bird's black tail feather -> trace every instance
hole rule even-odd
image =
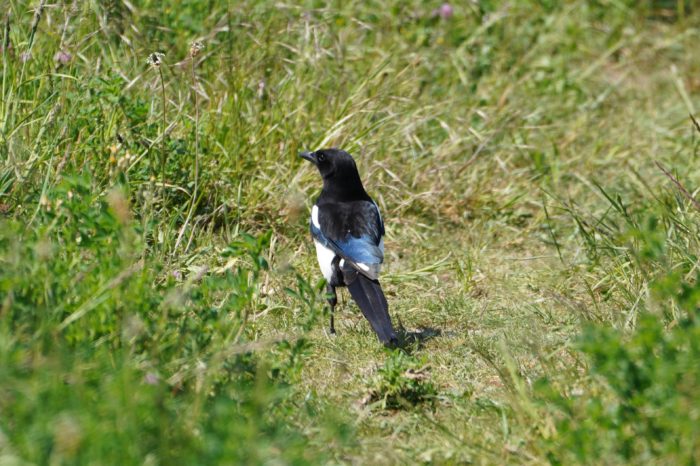
[[[359,273],[356,278],[352,283],[348,285],[348,290],[377,335],[380,341],[387,346],[392,346],[397,344],[398,340],[391,321],[388,311],[388,304],[378,281],[371,280],[363,275]]]

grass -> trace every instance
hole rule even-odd
[[[70,5],[9,1],[3,32],[0,128],[0,461],[8,464],[427,463],[450,464],[693,464],[699,461],[698,232],[698,129],[688,115],[697,115],[700,70],[691,53],[700,38],[700,17],[690,1],[555,2],[466,2],[441,18],[436,2],[225,3],[84,2]],[[366,186],[381,208],[387,230],[383,283],[393,316],[409,343],[399,352],[383,350],[346,293],[336,314],[337,336],[328,335],[322,288],[308,231],[308,211],[321,186],[317,174],[297,157],[299,150],[341,146],[355,155]],[[154,52],[163,53],[159,67],[145,63]]]

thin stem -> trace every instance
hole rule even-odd
[[[198,189],[199,155],[199,135],[198,126],[199,120],[198,101],[197,84],[195,68],[195,59],[193,56],[191,60],[192,82],[194,96],[195,118],[195,153],[194,176],[194,188],[191,200],[191,208],[193,207],[195,202],[196,202]]]
[[[689,192],[679,180],[675,177],[659,162],[655,160],[655,163],[665,176],[671,180],[676,186],[683,196],[687,198],[696,209],[700,211],[700,201],[696,200],[693,195]]]
[[[190,204],[187,216],[184,223],[180,229],[172,253],[175,254],[182,240],[184,233],[192,218],[197,200],[198,193],[199,175],[199,133],[198,129],[199,121],[198,100],[197,89],[196,90],[197,82],[195,68],[195,54],[192,52],[191,59],[191,69],[192,85],[194,96],[195,118],[195,150],[194,173],[194,186],[192,195],[190,200]],[[186,250],[189,246],[189,242],[185,247]]]
[[[160,77],[161,90],[162,94],[162,110],[161,145],[161,182],[164,187],[165,185],[165,175],[166,153],[165,142],[166,120],[166,98],[162,68],[160,65],[158,69]]]
[[[2,50],[3,71],[2,82],[2,93],[3,101],[1,105],[2,109],[3,124],[2,126],[1,133],[3,136],[3,143],[4,141],[4,131],[7,118],[5,117],[6,113],[5,111],[9,106],[8,102],[5,98],[10,96],[6,94],[6,85],[8,70],[8,64],[7,60],[9,52],[10,38],[10,29],[11,13],[8,8],[5,20]]]

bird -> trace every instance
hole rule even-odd
[[[334,148],[301,153],[300,157],[316,165],[323,181],[323,188],[311,210],[310,231],[316,249],[318,264],[327,283],[327,298],[330,309],[330,333],[335,335],[334,312],[337,301],[336,287],[346,287],[376,334],[381,343],[388,347],[395,347],[399,341],[388,311],[388,304],[378,279],[384,256],[384,225],[378,206],[365,190],[353,157],[346,151]]]

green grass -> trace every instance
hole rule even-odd
[[[700,327],[699,240],[700,132],[691,119],[700,104],[700,66],[692,53],[700,40],[700,11],[689,1],[460,2],[449,19],[435,16],[441,2],[211,2],[79,2],[69,5],[11,1],[3,14],[0,97],[0,464],[465,464],[694,464],[700,461]],[[384,350],[346,293],[341,294],[335,338],[328,334],[323,289],[308,231],[308,211],[321,186],[317,173],[296,156],[300,149],[342,146],[355,156],[366,186],[382,210],[387,230],[383,283],[393,317],[409,341],[403,351]],[[146,63],[153,52],[164,53],[159,67]]]

